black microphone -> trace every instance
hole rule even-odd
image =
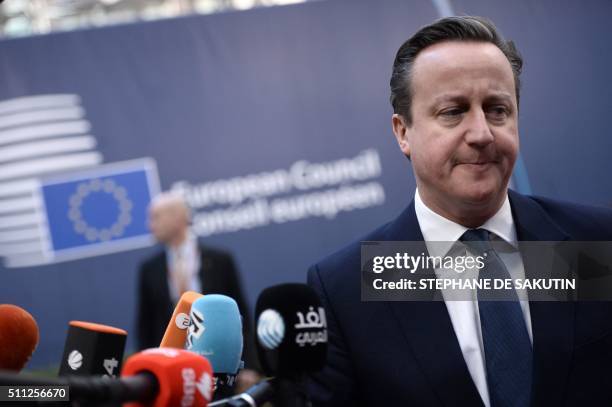
[[[312,288],[304,284],[290,283],[267,288],[260,295],[256,303],[257,326],[257,350],[263,369],[268,376],[276,376],[272,383],[274,388],[273,402],[279,406],[298,407],[310,405],[303,384],[303,379],[306,374],[322,369],[326,362],[328,339],[326,315],[318,296]],[[258,400],[260,404],[266,400]]]
[[[257,326],[257,334],[256,343],[259,358],[266,375],[287,378],[299,378],[305,374],[319,370],[325,365],[327,354],[327,325],[325,313],[319,298],[312,288],[304,284],[290,283],[266,288],[260,295],[256,303]]]
[[[279,285],[267,288],[259,296],[256,306],[257,325],[256,342],[258,355],[266,376],[275,376],[272,380],[260,383],[240,395],[211,404],[218,406],[247,407],[255,407],[272,400],[275,405],[285,407],[296,407],[309,405],[302,383],[304,375],[321,369],[325,365],[327,354],[327,325],[325,312],[316,293],[308,285],[292,283]]]
[[[118,328],[94,323],[78,321],[70,321],[59,371],[60,376],[74,375],[87,376],[95,375],[117,377],[121,369],[127,335],[126,331]]]

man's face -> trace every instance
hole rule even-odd
[[[160,204],[153,204],[149,209],[149,228],[158,242],[165,243],[169,243],[177,235],[181,222],[174,209],[169,203],[162,203]]]
[[[490,217],[499,209],[507,192],[507,186],[519,148],[517,105],[512,69],[507,59],[495,45],[483,42],[466,42],[450,41],[437,44],[423,50],[415,60],[412,76],[412,122],[409,126],[400,115],[394,115],[393,120],[394,133],[403,152],[410,156],[420,194],[424,202],[435,211],[452,220],[465,224],[479,214]]]

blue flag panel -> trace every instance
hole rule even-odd
[[[116,251],[127,246],[141,246],[151,241],[147,225],[147,207],[154,193],[151,188],[152,175],[145,163],[138,162],[130,165],[120,165],[112,164],[108,167],[102,167],[89,171],[81,176],[73,173],[63,179],[57,177],[43,181],[41,186],[50,234],[50,252],[54,257],[75,256]]]

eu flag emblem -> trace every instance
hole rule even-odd
[[[41,180],[40,190],[47,222],[49,240],[47,247],[47,255],[57,261],[125,250],[149,245],[152,241],[147,225],[147,208],[152,198],[159,190],[156,168],[152,160],[145,159],[105,165],[56,177]]]

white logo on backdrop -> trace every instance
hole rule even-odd
[[[38,177],[53,172],[90,167],[100,164],[103,160],[102,155],[96,150],[97,144],[95,137],[90,134],[91,124],[85,117],[85,113],[78,95],[70,94],[49,94],[44,95],[21,97],[0,102],[0,256],[5,256],[6,265],[10,267],[45,262],[43,254],[49,243],[42,226],[45,218],[43,205],[38,186]]]
[[[54,251],[42,189],[43,180],[50,174],[63,174],[69,176],[80,176],[84,171],[117,172],[128,166],[134,167],[136,161],[145,162],[151,195],[157,193],[159,188],[155,163],[150,159],[135,160],[131,162],[100,165],[103,161],[102,155],[97,149],[97,141],[91,133],[91,124],[85,117],[85,112],[79,96],[74,94],[48,94],[22,97],[0,101],[0,257],[4,257],[4,264],[8,267],[22,267],[40,265],[148,246],[154,242],[148,237],[109,241],[122,238],[125,230],[132,222],[132,203],[123,187],[113,184],[112,179],[88,181],[79,186],[71,198],[68,216],[76,233],[82,235],[90,244],[108,242],[107,247],[101,245],[83,250],[60,254]],[[89,194],[98,191],[108,194],[116,200],[119,208],[117,219],[106,227],[94,227],[86,222],[81,211],[83,202]]]

